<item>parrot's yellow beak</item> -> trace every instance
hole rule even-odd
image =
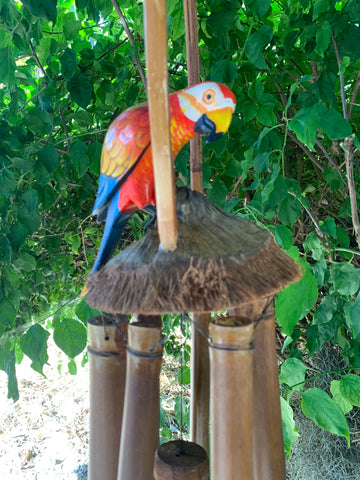
[[[210,143],[217,139],[227,131],[230,125],[232,116],[234,110],[229,105],[220,109],[208,112],[202,115],[196,123],[194,129],[195,132],[199,134],[207,137],[205,143]]]
[[[207,112],[207,116],[209,120],[210,120],[214,123],[216,128],[215,133],[223,133],[227,132],[230,125],[232,119],[232,115],[234,111],[230,106],[229,106],[216,110]]]

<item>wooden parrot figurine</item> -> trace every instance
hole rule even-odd
[[[98,191],[93,211],[99,223],[105,220],[105,227],[100,248],[91,273],[98,271],[111,257],[117,245],[123,230],[130,216],[138,209],[144,209],[155,205],[155,194],[148,107],[144,104],[129,109],[120,114],[110,126],[104,141],[101,157],[101,172]],[[206,81],[169,95],[171,147],[173,159],[188,141],[198,134],[206,136],[206,142],[210,143],[228,130],[235,107],[235,96],[229,88],[219,83]]]

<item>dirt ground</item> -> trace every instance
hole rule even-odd
[[[78,364],[78,375],[72,376],[68,373],[59,374],[57,367],[61,361],[63,365],[63,372],[67,372],[67,357],[52,345],[49,349],[49,364],[44,367],[45,379],[31,368],[29,359],[25,358],[17,368],[20,398],[17,403],[7,399],[7,380],[4,372],[0,370],[0,480],[7,480],[69,480],[83,480],[87,479],[88,431],[88,415],[89,407],[88,388],[88,365],[82,367]]]

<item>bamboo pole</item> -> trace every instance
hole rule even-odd
[[[254,325],[249,319],[238,317],[218,318],[217,324],[210,323],[210,336],[212,340],[210,347],[210,371],[211,381],[210,386],[211,410],[210,414],[211,434],[211,480],[253,480],[253,419],[252,415],[253,393],[252,371],[253,367],[253,331]],[[269,479],[265,476],[262,480]]]
[[[106,323],[106,332],[109,340],[105,340],[105,335],[102,316],[89,319],[88,325],[89,341],[88,350],[89,358],[90,378],[89,441],[89,471],[88,476],[89,480],[115,480],[118,466],[118,453],[121,431],[126,369],[126,339],[128,316],[119,316],[118,326],[123,333],[123,337],[112,323]]]
[[[210,315],[205,313],[203,314],[193,314],[192,335],[191,379],[191,393],[190,416],[190,437],[192,441],[202,446],[208,453],[209,449],[209,410],[210,388],[210,379],[209,350],[207,337],[209,328]]]
[[[140,322],[130,324],[128,330],[127,366],[125,396],[123,416],[123,423],[120,446],[118,474],[117,480],[149,480],[153,479],[154,455],[159,443],[159,406],[160,402],[159,383],[162,356],[161,329],[158,322],[154,325],[154,317],[150,318],[150,323],[146,325],[146,317],[142,317]]]
[[[191,380],[190,436],[191,440],[199,444],[208,452],[209,446],[209,397],[210,393],[209,354],[208,343],[206,337],[200,332],[204,332],[207,336],[210,319],[210,314],[193,314],[192,335]],[[185,33],[186,39],[187,64],[188,74],[188,85],[190,86],[200,82],[198,38],[197,7],[196,0],[184,0]],[[192,189],[201,192],[203,188],[202,183],[202,157],[201,140],[200,136],[197,136],[190,141],[190,181]]]
[[[150,124],[153,163],[155,180],[155,190],[157,209],[157,223],[161,246],[163,250],[175,250],[177,241],[177,223],[175,199],[175,190],[174,175],[171,152],[169,117],[168,92],[167,41],[167,29],[166,0],[146,0],[144,6],[146,60],[148,72],[148,93]]]
[[[253,403],[254,425],[254,480],[286,480],[283,434],[281,414],[277,359],[275,337],[275,322],[273,305],[270,311],[255,327],[254,346],[254,399]]]
[[[165,443],[159,447],[155,455],[154,476],[155,480],[207,480],[209,473],[209,463],[206,451],[202,447],[195,443],[191,442],[185,442],[182,440],[177,440]]]

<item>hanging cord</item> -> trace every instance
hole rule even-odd
[[[276,296],[269,296],[263,309],[259,316],[254,320],[254,324],[255,328],[260,322],[273,315],[273,312],[268,313],[268,309],[272,304],[275,297]],[[212,337],[194,322],[194,321],[188,313],[183,313],[181,318],[183,318],[190,321],[190,323],[194,325],[195,329],[204,337],[207,339],[211,347],[213,345],[213,341]]]
[[[115,326],[116,329],[125,340],[127,341],[128,339],[127,335],[120,329],[118,324],[116,321],[116,320],[111,314],[107,313],[101,312],[102,324],[103,324],[104,332],[104,339],[105,341],[109,341],[110,338],[107,332],[106,327],[106,322],[105,318],[106,318],[110,319],[111,323]]]

